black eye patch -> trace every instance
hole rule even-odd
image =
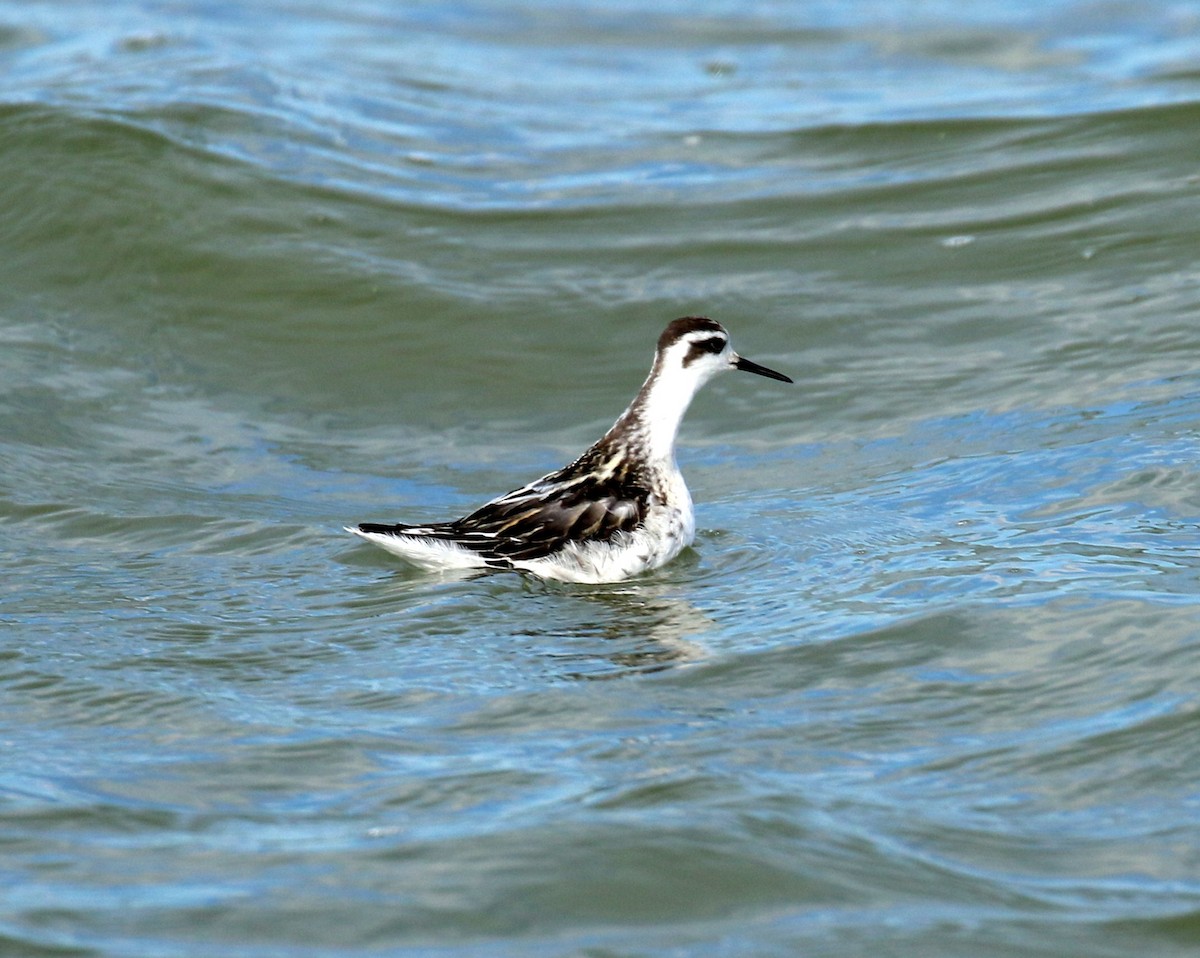
[[[726,340],[718,335],[691,344],[688,352],[683,362],[683,366],[687,367],[700,355],[704,353],[718,354],[722,352],[726,345]]]

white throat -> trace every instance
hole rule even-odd
[[[683,417],[697,391],[717,371],[717,367],[709,365],[684,368],[672,357],[663,362],[656,361],[649,376],[630,405],[614,425],[610,433],[625,433],[627,441],[639,444],[648,459],[673,464],[676,438]]]

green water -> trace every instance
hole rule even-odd
[[[654,7],[583,3],[389,5],[359,0],[326,10],[298,4],[0,4],[0,583],[0,951],[2,955],[859,956],[1190,956],[1200,943],[1196,422],[1200,416],[1199,6],[961,3]],[[462,581],[429,577],[350,539],[347,522],[445,519],[568,461],[612,423],[642,380],[665,322],[699,312],[726,323],[740,352],[796,378],[796,386],[725,376],[699,396],[685,423],[679,457],[697,505],[697,544],[664,570],[617,586],[568,587],[503,575]]]

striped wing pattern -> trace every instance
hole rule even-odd
[[[427,525],[392,525],[365,523],[358,526],[362,532],[390,534],[445,541],[479,554],[489,563],[503,568],[516,561],[526,561],[546,557],[570,543],[604,542],[623,532],[633,532],[644,519],[650,501],[651,491],[615,462],[597,463],[587,455],[561,471],[547,476],[496,499],[461,519]]]

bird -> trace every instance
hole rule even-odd
[[[675,444],[680,423],[695,393],[715,375],[734,369],[793,384],[791,377],[741,357],[732,349],[727,331],[720,323],[703,316],[686,316],[670,322],[659,337],[651,371],[629,406],[600,439],[570,464],[492,500],[462,518],[427,524],[360,523],[345,529],[425,570],[512,570],[551,580],[578,583],[615,583],[665,565],[694,541],[695,523],[692,499],[676,461]]]

